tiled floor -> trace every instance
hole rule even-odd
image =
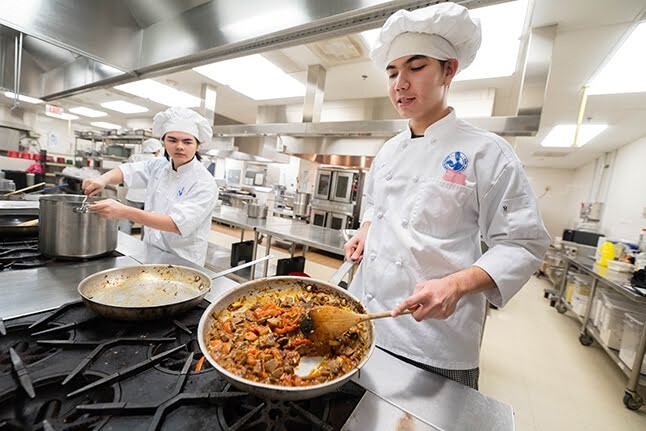
[[[480,391],[514,407],[516,428],[519,431],[646,431],[646,406],[636,412],[625,409],[622,399],[627,378],[597,344],[585,348],[578,341],[580,325],[574,317],[558,314],[543,297],[543,290],[548,281],[533,277],[504,309],[491,310],[487,320],[481,353]],[[340,259],[312,252],[307,255],[306,272],[315,278],[328,279],[341,263]],[[208,240],[226,247],[240,240],[240,231],[215,224]],[[272,253],[278,257],[285,257],[286,251],[272,245]],[[646,388],[641,387],[641,394],[646,397]],[[252,239],[248,231],[246,239]]]

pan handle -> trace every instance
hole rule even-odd
[[[272,253],[261,258],[256,259],[234,267],[228,269],[217,273],[211,278],[213,280],[220,277],[239,270],[250,266],[255,265],[266,260],[273,258]]]
[[[338,285],[341,280],[346,274],[352,268],[356,262],[350,260],[346,260],[332,276],[328,281],[329,283],[334,285]]]

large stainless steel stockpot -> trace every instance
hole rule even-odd
[[[74,259],[95,257],[109,253],[116,249],[118,236],[118,220],[109,220],[89,211],[78,211],[86,196],[61,194],[44,196],[40,197],[39,212],[39,249],[45,256]]]

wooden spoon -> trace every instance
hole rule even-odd
[[[300,325],[301,332],[307,337],[315,341],[331,340],[336,338],[358,323],[369,320],[388,317],[392,317],[391,311],[363,314],[356,313],[341,308],[327,305],[329,306],[318,306],[311,309],[302,319]],[[410,314],[416,310],[407,310],[399,314]]]
[[[30,227],[37,226],[39,223],[39,219],[35,219],[31,220],[19,223],[20,224],[14,225],[17,227]]]

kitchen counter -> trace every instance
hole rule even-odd
[[[408,429],[440,431],[444,430],[467,431],[477,429],[483,431],[514,431],[512,408],[481,393],[437,375],[420,370],[405,363],[376,348],[372,356],[353,380],[367,391],[343,429]],[[137,239],[119,232],[119,243],[117,251],[124,256],[109,257],[78,263],[61,262],[54,265],[33,269],[19,270],[0,273],[0,294],[3,300],[0,306],[0,316],[4,319],[20,316],[57,307],[67,302],[78,300],[77,285],[80,280],[97,271],[110,268],[146,263],[180,264],[200,269],[210,275],[214,273],[173,255],[146,245]],[[218,279],[218,290],[206,296],[209,301],[238,285],[234,281],[224,278]]]
[[[296,221],[290,219],[286,219],[281,217],[267,216],[267,218],[255,218],[247,216],[247,211],[239,208],[226,206],[222,205],[220,209],[215,210],[212,215],[212,220],[222,223],[231,225],[246,230],[253,230],[260,227],[287,225],[292,225],[293,223],[304,224],[304,222]]]

